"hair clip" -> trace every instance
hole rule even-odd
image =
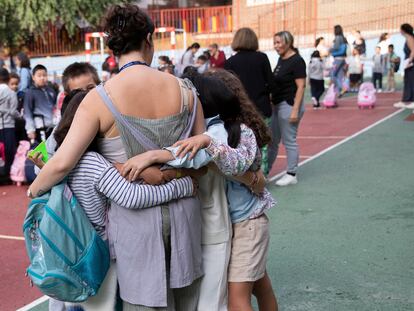
[[[118,16],[117,24],[118,26],[118,31],[121,32],[124,28],[126,24],[126,22],[124,16],[120,15],[122,16]]]

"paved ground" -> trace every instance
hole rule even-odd
[[[269,259],[269,270],[282,310],[414,310],[414,291],[413,242],[414,214],[412,186],[414,182],[413,139],[414,122],[403,121],[409,114],[404,112],[301,167],[298,186],[282,189],[269,187],[280,202],[278,207],[270,212],[272,241]],[[30,288],[24,274],[27,264],[23,240],[9,240],[12,236],[21,237],[21,225],[27,204],[24,194],[25,188],[0,187],[0,246],[3,251],[1,256],[0,311],[14,310],[41,296],[37,290]],[[396,111],[390,106],[399,95],[380,94],[380,105],[374,110],[357,111],[354,98],[344,99],[339,109],[319,111],[308,110],[299,134],[304,160],[350,135]],[[283,170],[283,152],[276,164],[273,174]],[[46,310],[44,303],[35,310]]]
[[[268,267],[282,310],[414,310],[414,154],[414,123],[402,121],[409,113],[404,112],[305,165],[300,170],[300,183],[294,187],[281,189],[272,186],[272,192],[280,202],[279,207],[269,213],[271,220],[271,250]]]

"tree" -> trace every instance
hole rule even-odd
[[[64,25],[70,35],[74,34],[76,29],[80,24],[94,27],[98,25],[105,11],[111,4],[133,2],[138,1],[126,0],[0,0],[0,46],[7,47],[13,52],[13,49],[18,48],[30,34],[42,34],[45,30],[49,22],[59,23],[60,25]]]

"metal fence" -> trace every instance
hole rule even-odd
[[[316,0],[263,1],[233,0],[233,6],[227,6],[157,10],[152,10],[148,12],[157,27],[173,27],[183,29],[187,32],[187,42],[198,41],[204,46],[213,42],[223,45],[229,45],[232,39],[232,32],[240,27],[250,27],[254,29],[261,40],[261,48],[268,49],[272,47],[272,38],[274,33],[281,30],[289,30],[294,34],[297,47],[308,47],[314,44],[315,37],[322,35],[331,40],[334,25],[341,24],[346,32],[356,29],[360,30],[367,37],[377,35],[381,32],[396,32],[402,23],[414,21],[414,0],[380,0],[362,1],[358,0],[338,1]],[[59,29],[50,24],[47,31],[41,36],[33,36],[28,40],[27,44],[32,56],[63,55],[84,52],[84,34],[83,30],[78,30],[74,37],[70,38],[64,28]],[[155,36],[155,45],[157,49],[169,49],[169,34],[159,34]],[[177,40],[177,46],[181,46],[181,39],[178,35]],[[92,53],[98,50],[98,46],[92,46]]]

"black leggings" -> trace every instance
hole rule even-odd
[[[404,70],[404,86],[402,102],[414,102],[414,66]]]
[[[325,90],[324,84],[324,80],[322,80],[310,79],[311,91],[311,95],[316,98],[317,102],[319,102],[320,97],[321,97]]]
[[[381,90],[382,88],[382,81],[383,77],[382,73],[378,73],[374,72],[373,75],[372,80],[375,88],[377,89],[377,80],[378,82],[378,86]]]

